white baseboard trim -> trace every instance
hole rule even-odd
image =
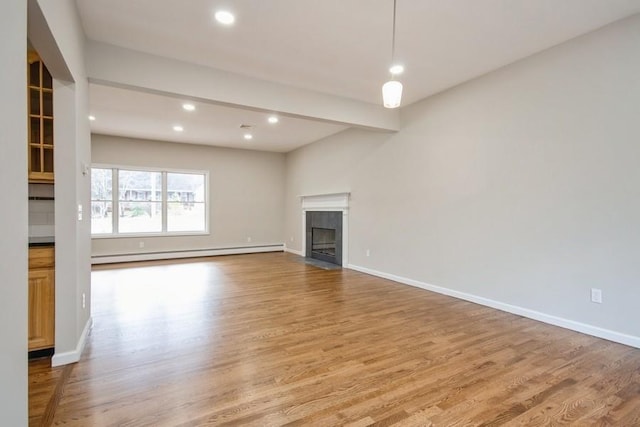
[[[92,326],[92,318],[90,317],[87,321],[80,337],[76,346],[75,350],[67,352],[61,353],[56,353],[53,355],[51,363],[53,367],[74,363],[79,361],[86,344],[87,337]]]
[[[445,295],[475,303],[535,320],[556,326],[590,335],[637,348],[640,348],[640,337],[626,334],[579,322],[521,307],[458,291],[438,286],[432,285],[412,279],[394,275],[355,265],[349,263],[348,268],[364,273]]]
[[[285,250],[284,245],[280,244],[255,246],[211,249],[160,252],[108,255],[92,256],[91,261],[93,265],[100,264],[141,261],[160,260],[211,256],[270,252],[281,252]]]
[[[306,255],[301,251],[300,251],[293,249],[289,248],[285,246],[285,247],[284,251],[290,253],[300,256],[304,257]]]

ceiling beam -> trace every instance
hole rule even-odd
[[[87,71],[90,82],[144,91],[223,105],[322,121],[381,131],[398,131],[400,122],[398,110],[390,110],[378,105],[252,78],[208,67],[144,53],[89,40],[86,44]]]

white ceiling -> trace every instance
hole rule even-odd
[[[273,114],[223,106],[131,90],[99,85],[90,84],[91,111],[97,119],[91,123],[92,132],[103,134],[138,138],[267,151],[286,152],[346,129],[346,126],[278,115],[279,120],[278,124],[271,124],[266,120]],[[195,111],[185,111],[182,106],[185,102],[196,106]],[[245,140],[243,135],[249,131],[254,137],[251,141]],[[181,125],[184,130],[178,133],[173,130],[173,125]],[[240,125],[250,125],[251,129],[241,129]]]
[[[393,0],[191,0],[184,2],[169,0],[76,0],[88,39],[179,60],[194,63],[259,79],[377,104],[381,103],[380,86],[388,79]],[[398,0],[396,54],[407,69],[400,79],[404,85],[403,105],[409,104],[505,65],[640,11],[640,0]],[[137,109],[134,104],[148,102],[147,95],[126,94],[124,90],[100,90],[95,85],[92,89],[91,111],[100,118],[92,126],[95,131],[170,140],[183,140],[190,138],[186,133],[177,137],[171,130],[163,132],[156,122],[154,134],[150,122],[170,119],[167,109],[171,100],[155,101]],[[287,150],[339,130],[336,126],[302,121],[296,129],[298,145],[287,139],[286,128],[255,149]],[[194,119],[191,142],[219,145],[229,144],[231,121],[219,130],[216,123]],[[226,9],[236,13],[237,23],[231,27],[223,27],[213,22],[212,13],[219,9]],[[237,121],[239,111],[208,111]],[[128,103],[117,103],[117,92],[129,98]],[[259,120],[252,111],[245,120]]]

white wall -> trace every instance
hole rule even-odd
[[[92,256],[100,256],[208,249],[251,247],[282,244],[284,191],[284,154],[274,153],[135,139],[101,135],[92,135],[92,160],[94,164],[100,164],[208,171],[210,188],[209,235],[170,237],[118,238],[93,238]],[[144,249],[139,248],[139,242],[144,242]],[[246,241],[251,236],[251,242]]]
[[[0,81],[0,164],[0,180],[3,184],[3,208],[0,212],[0,316],[0,335],[2,342],[0,353],[0,417],[3,425],[17,426],[26,425],[28,420],[27,399],[27,249],[28,242],[27,205],[27,152],[25,144],[27,139],[26,98],[26,48],[27,32],[26,22],[27,10],[26,3],[20,0],[7,0],[0,7],[0,67],[2,74]]]
[[[287,155],[286,230],[287,245],[300,251],[301,225],[298,195],[351,190],[349,261],[356,266],[446,288],[447,292],[480,297],[506,307],[510,305],[546,316],[546,320],[561,319],[555,323],[601,328],[635,345],[640,345],[640,319],[637,308],[640,297],[640,167],[640,123],[638,117],[640,93],[640,16],[634,16],[516,63],[401,110],[402,129],[390,137],[363,131],[347,131]],[[590,302],[590,287],[602,288],[604,301],[601,305]],[[336,173],[327,179],[326,164]]]
[[[287,248],[297,251],[302,251],[301,201],[300,196],[349,192],[352,187],[352,182],[359,173],[360,166],[380,145],[385,143],[390,138],[389,134],[351,129],[337,134],[319,142],[308,145],[287,154],[286,160],[285,205],[285,241]]]
[[[84,63],[84,36],[74,0],[29,0],[29,39],[50,70],[54,78],[55,152],[54,158],[55,178],[56,296],[56,326],[55,353],[52,363],[56,365],[73,362],[79,359],[84,341],[84,336],[90,321],[90,225],[87,215],[80,221],[77,215],[78,206],[82,205],[85,211],[89,205],[90,190],[89,179],[81,174],[81,163],[90,164],[90,137],[88,119],[88,85]],[[83,293],[86,298],[86,306],[82,307]]]

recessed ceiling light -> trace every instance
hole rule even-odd
[[[235,21],[235,16],[231,13],[227,11],[217,11],[214,16],[216,20],[220,23],[224,25],[232,25]]]
[[[174,125],[173,128],[174,131],[179,132],[181,132],[185,129],[180,125]]]
[[[391,66],[389,70],[391,74],[395,75],[402,74],[404,70],[404,66],[399,64],[397,64],[392,66]]]
[[[253,137],[254,136],[250,133],[245,133],[244,135],[244,139],[247,140],[251,140]]]
[[[90,121],[95,121],[96,119],[96,117],[92,115],[89,115],[88,118]]]
[[[268,122],[271,124],[275,124],[279,122],[279,120],[277,116],[271,116],[268,118]]]
[[[185,102],[182,106],[184,110],[189,111],[194,111],[196,108],[194,104],[186,103]]]

